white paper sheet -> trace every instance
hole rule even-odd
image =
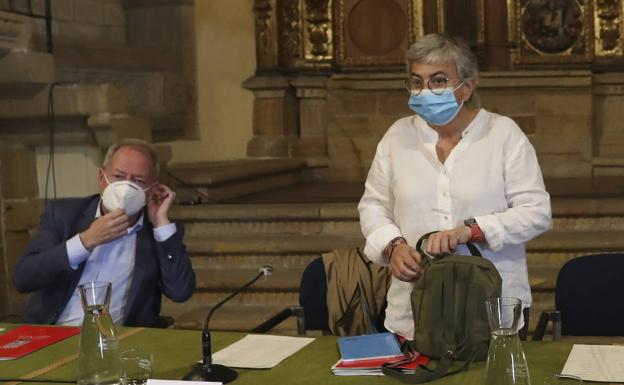
[[[166,380],[148,379],[146,385],[223,385],[222,382],[207,382],[193,381],[171,380]]]
[[[591,345],[575,344],[566,362],[562,371],[562,375],[573,375],[579,377],[585,381],[610,382],[624,382],[624,346],[604,345]]]
[[[315,338],[307,338],[267,335],[254,335],[250,334],[229,346],[217,352],[213,356],[213,362],[231,367],[244,368],[265,369],[274,367],[284,359],[295,353],[313,341]]]

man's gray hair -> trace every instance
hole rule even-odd
[[[426,34],[410,47],[406,53],[407,72],[411,73],[411,67],[413,63],[432,63],[451,62],[455,64],[459,76],[462,81],[469,80],[478,80],[478,64],[475,56],[464,41],[438,33]]]
[[[101,166],[105,168],[109,167],[113,156],[118,150],[124,147],[129,147],[136,148],[145,153],[151,158],[153,165],[152,172],[153,170],[153,177],[157,179],[159,175],[160,170],[160,166],[159,157],[157,152],[154,147],[150,143],[140,139],[132,138],[127,138],[117,143],[113,144],[109,147],[107,151],[103,162]]]

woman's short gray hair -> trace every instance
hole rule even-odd
[[[412,63],[420,63],[453,62],[456,66],[458,74],[462,80],[478,80],[478,65],[475,55],[471,52],[466,43],[462,40],[437,33],[426,34],[410,47],[406,53],[407,72],[410,74]]]
[[[113,156],[118,150],[124,147],[131,147],[136,148],[145,153],[151,158],[153,165],[152,169],[154,178],[158,178],[160,170],[160,166],[159,157],[157,152],[154,147],[150,143],[140,139],[132,138],[126,138],[119,142],[110,146],[107,151],[103,162],[101,166],[105,168],[109,167]]]

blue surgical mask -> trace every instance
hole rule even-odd
[[[463,105],[463,101],[458,105],[453,92],[464,83],[460,83],[456,88],[448,87],[440,94],[435,94],[428,89],[423,89],[419,94],[410,96],[408,103],[409,108],[417,114],[428,123],[435,125],[444,125],[453,120]]]

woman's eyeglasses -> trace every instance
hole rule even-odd
[[[428,79],[426,83],[426,87],[435,95],[441,95],[445,90],[448,86],[449,79],[444,76],[433,76]],[[423,81],[420,77],[415,76],[405,80],[405,86],[408,91],[411,95],[415,96],[420,94],[425,87]]]

